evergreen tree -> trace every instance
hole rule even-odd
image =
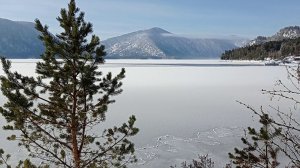
[[[11,166],[8,162],[9,158],[10,160],[11,155],[10,154],[6,154],[5,156],[5,153],[3,149],[0,149],[0,165],[4,165],[8,168],[11,168]]]
[[[192,163],[187,163],[186,161],[181,163],[181,168],[214,168],[214,163],[211,158],[208,157],[208,155],[200,155],[199,154],[198,159],[194,159],[193,158]],[[176,166],[170,166],[170,168],[175,168],[178,166],[174,165]]]
[[[125,163],[135,161],[134,154],[134,145],[128,138],[137,134],[138,129],[134,127],[135,117],[131,116],[128,122],[123,124],[119,127],[115,126],[114,128],[99,130],[101,123],[105,121],[105,117],[109,104],[114,103],[112,97],[121,93],[122,80],[125,76],[125,71],[123,68],[120,73],[114,76],[110,73],[104,76],[98,68],[104,61],[104,46],[100,44],[99,38],[95,35],[89,36],[92,32],[92,24],[84,21],[84,13],[79,11],[76,5],[75,0],[71,0],[67,9],[62,9],[60,15],[57,19],[62,27],[63,32],[55,36],[50,33],[47,26],[43,26],[39,20],[36,20],[36,29],[41,33],[40,38],[43,42],[46,49],[42,57],[42,61],[38,62],[36,66],[36,73],[37,77],[32,77],[24,76],[20,73],[11,71],[11,62],[3,58],[1,59],[3,68],[5,75],[1,77],[1,88],[3,95],[7,97],[7,102],[0,108],[0,112],[4,116],[8,123],[4,128],[7,130],[19,130],[20,134],[10,136],[8,140],[18,140],[20,146],[24,147],[29,151],[30,157],[42,159],[45,165],[60,167],[77,168],[112,167],[125,167]],[[27,165],[32,163],[25,160]]]
[[[251,139],[241,138],[246,147],[242,149],[235,149],[235,154],[229,154],[230,157],[237,166],[244,168],[253,167],[272,168],[278,166],[277,156],[281,153],[281,160],[288,161],[288,165],[281,165],[281,167],[289,167],[293,168],[300,167],[300,139],[299,135],[300,131],[300,125],[298,113],[299,112],[300,96],[300,70],[299,66],[295,67],[292,66],[287,68],[289,83],[285,83],[279,79],[276,83],[276,87],[271,90],[262,90],[263,94],[270,95],[271,100],[276,99],[293,106],[288,111],[284,110],[278,106],[268,105],[272,113],[267,113],[263,110],[258,111],[250,106],[240,102],[240,103],[249,109],[258,117],[262,126],[259,132],[252,128],[248,128],[248,134],[253,138]],[[276,114],[276,118],[275,116],[267,114]]]
[[[247,146],[242,149],[234,148],[235,154],[229,153],[229,158],[232,159],[232,163],[236,165],[237,168],[252,168],[256,167],[261,168],[273,168],[278,167],[279,163],[277,159],[279,150],[278,146],[273,143],[281,134],[281,129],[272,127],[272,119],[270,119],[269,115],[262,112],[259,122],[263,125],[258,132],[255,128],[248,127],[248,133],[251,137],[251,139],[245,138],[246,137],[241,138],[243,144]],[[249,105],[248,108],[252,108]]]

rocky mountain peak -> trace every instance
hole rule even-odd
[[[276,33],[273,37],[281,39],[286,39],[284,38],[290,39],[300,37],[300,27],[298,26],[288,26],[290,27],[286,27],[282,29],[280,29],[280,31]]]
[[[290,26],[281,29],[274,35],[270,37],[259,36],[253,40],[250,41],[248,45],[256,45],[271,41],[280,41],[286,39],[292,39],[300,37],[300,27],[298,26]]]

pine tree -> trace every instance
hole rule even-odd
[[[260,122],[262,126],[258,132],[255,128],[248,127],[248,133],[251,137],[251,139],[245,138],[246,137],[241,138],[244,145],[247,146],[242,149],[234,148],[235,154],[229,153],[229,157],[232,161],[232,163],[236,165],[237,168],[252,168],[256,167],[261,168],[274,168],[279,165],[278,158],[278,152],[281,150],[272,142],[277,140],[275,139],[280,136],[281,132],[281,128],[272,128],[272,120],[269,115],[262,112],[262,115],[260,115]]]
[[[3,68],[5,75],[1,77],[1,88],[3,95],[7,97],[7,102],[0,108],[0,112],[4,116],[8,123],[4,128],[7,130],[18,130],[20,134],[9,136],[8,140],[18,140],[20,146],[24,147],[29,151],[30,157],[42,159],[44,164],[57,167],[78,168],[109,167],[113,166],[120,167],[125,167],[125,163],[135,161],[134,154],[134,145],[128,138],[137,134],[138,128],[134,127],[135,117],[131,116],[128,122],[123,124],[119,127],[116,126],[108,129],[99,130],[101,123],[105,121],[106,112],[108,111],[108,105],[115,102],[112,97],[121,93],[122,80],[125,76],[125,71],[123,68],[120,73],[114,76],[110,73],[104,76],[98,68],[104,63],[104,58],[105,54],[104,47],[97,36],[91,35],[92,31],[92,24],[84,21],[84,12],[80,12],[76,5],[75,0],[71,0],[67,9],[62,9],[60,15],[57,19],[64,32],[54,36],[50,33],[47,26],[43,26],[39,20],[36,20],[36,29],[41,33],[40,38],[43,42],[46,48],[41,61],[36,64],[36,77],[32,77],[24,76],[18,72],[11,72],[11,61],[1,58]]]

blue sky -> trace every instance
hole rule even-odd
[[[77,0],[78,7],[86,13],[86,20],[92,22],[94,26],[94,31],[101,39],[105,39],[142,29],[147,29],[153,27],[159,27],[176,34],[195,37],[212,37],[236,35],[244,37],[253,38],[259,35],[269,36],[275,33],[281,28],[288,26],[300,25],[300,0]],[[61,8],[66,7],[68,0],[0,0],[0,17],[17,21],[34,21],[35,18],[39,18],[42,23],[49,25],[51,32],[58,33],[60,29],[55,18],[57,17]]]

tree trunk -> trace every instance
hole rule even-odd
[[[73,78],[74,85],[73,88],[73,100],[72,105],[73,103],[71,118],[71,129],[72,147],[73,159],[75,167],[73,168],[80,168],[81,159],[80,158],[80,153],[78,147],[77,135],[78,131],[77,129],[78,125],[78,120],[76,116],[77,102],[77,94],[76,87],[77,81],[75,72],[74,71]]]
[[[80,168],[80,154],[78,148],[77,135],[76,137],[77,131],[76,127],[74,127],[75,125],[73,127],[73,123],[72,125],[71,131],[72,141],[72,151],[75,167],[76,168]]]

